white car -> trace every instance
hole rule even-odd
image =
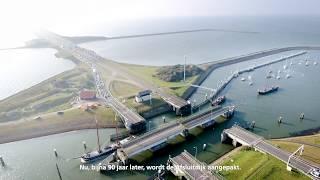
[[[319,178],[320,176],[320,169],[311,169],[313,170],[309,173],[313,176]]]

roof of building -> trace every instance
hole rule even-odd
[[[139,92],[137,95],[137,97],[142,97],[143,96],[150,95],[152,91],[150,90],[146,90]]]
[[[84,90],[80,92],[80,98],[83,99],[91,99],[96,98],[96,92],[91,90]]]

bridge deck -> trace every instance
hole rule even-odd
[[[173,137],[183,132],[183,130],[192,128],[196,126],[198,126],[202,124],[207,120],[212,120],[228,111],[230,107],[226,107],[213,111],[208,111],[208,113],[206,113],[196,116],[191,117],[181,122],[175,122],[165,127],[157,129],[142,136],[137,138],[130,142],[124,145],[121,149],[127,156],[128,157],[130,157],[142,151],[157,145],[165,141],[169,138]]]
[[[287,163],[288,160],[291,153],[285,151],[273,145],[266,141],[263,137],[259,136],[240,127],[236,125],[231,128],[224,131],[225,134],[231,135],[237,138],[240,140],[245,142],[254,148],[255,148],[261,151],[269,154],[273,156],[286,163]],[[290,161],[289,165],[295,168],[308,175],[310,171],[314,168],[319,168],[318,166],[312,163],[302,159],[297,156],[293,156],[290,160]]]
[[[173,164],[174,168],[178,168],[178,170],[182,171],[186,177],[188,179],[207,180],[211,180],[220,179],[214,175],[208,170],[207,171],[207,166],[206,164],[199,161],[194,157],[186,151],[184,151],[179,155],[169,159],[169,161]],[[181,166],[184,167],[186,168],[181,168]]]
[[[169,94],[161,92],[158,93],[161,98],[169,104],[179,109],[189,104],[188,103],[186,100],[185,100],[181,98],[174,95]]]
[[[119,101],[115,99],[111,101],[110,100],[110,105],[126,120],[124,121],[129,121],[131,124],[138,123],[146,120],[136,112],[130,109],[126,106],[119,102]]]

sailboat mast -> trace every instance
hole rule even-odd
[[[119,145],[119,138],[118,125],[117,117],[117,113],[115,113],[115,120],[114,118],[116,125],[116,136],[117,136],[116,140],[116,144]]]
[[[98,150],[100,153],[101,151],[100,142],[99,135],[98,126],[98,122],[95,114],[96,131],[97,138]]]

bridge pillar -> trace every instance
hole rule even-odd
[[[221,142],[225,142],[227,139],[228,138],[226,133],[223,131],[221,134]]]
[[[236,139],[233,139],[232,141],[232,145],[235,147],[237,147],[237,143],[238,143]]]
[[[187,137],[189,134],[189,130],[188,129],[184,129],[181,134],[182,136]]]

